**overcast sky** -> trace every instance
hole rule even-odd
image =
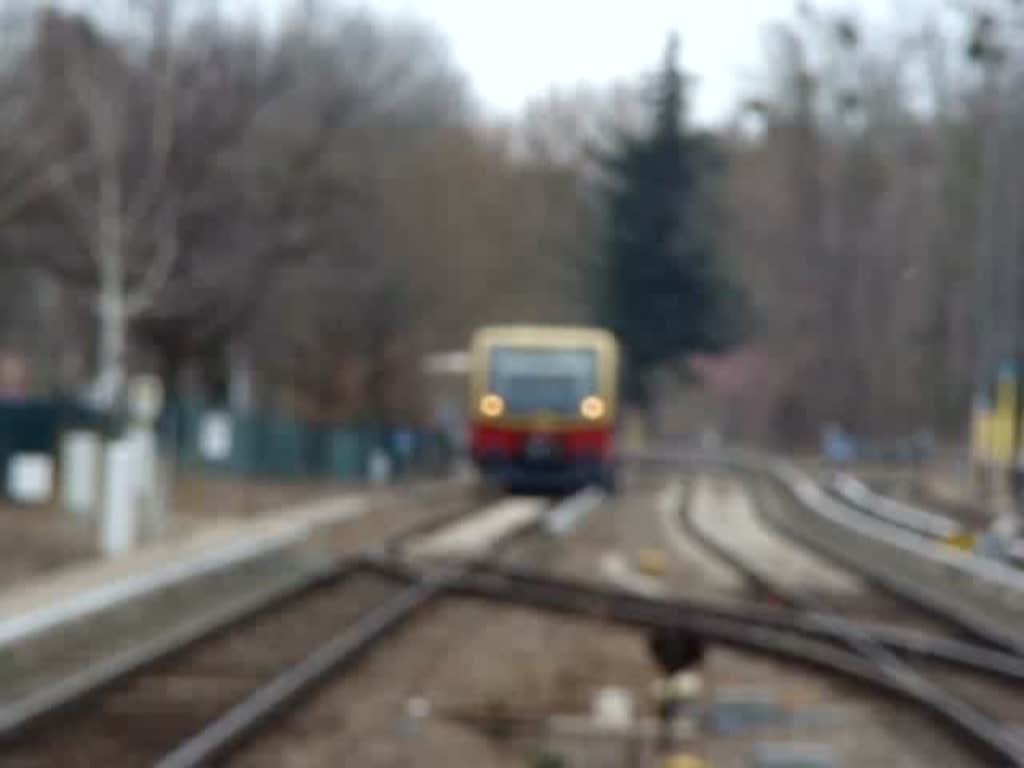
[[[728,118],[737,101],[757,91],[759,62],[763,60],[764,34],[772,22],[793,18],[799,0],[318,0],[324,5],[367,6],[391,13],[409,14],[434,23],[450,42],[456,60],[469,77],[483,105],[493,112],[509,114],[519,109],[526,99],[554,85],[569,86],[579,83],[602,83],[634,76],[657,65],[668,32],[675,29],[682,35],[684,68],[695,78],[694,113],[699,122],[718,122]],[[811,0],[816,8],[850,11],[869,24],[907,25],[938,8],[950,8],[954,0]],[[226,0],[239,13],[261,11],[267,19],[294,5],[295,0]],[[101,6],[105,0],[62,0],[71,5]]]
[[[497,2],[490,0],[366,0],[369,6],[400,12],[409,12],[435,22],[449,38],[458,62],[465,69],[484,104],[500,112],[514,111],[529,97],[554,84],[607,81],[630,76],[656,65],[668,31],[676,28],[682,35],[684,66],[697,80],[694,109],[698,121],[718,121],[727,117],[734,103],[755,88],[765,29],[772,21],[793,17],[797,0],[524,0]],[[891,21],[898,12],[901,21],[928,6],[936,6],[943,0],[817,0],[816,7],[851,9],[869,21]]]

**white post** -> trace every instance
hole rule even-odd
[[[134,425],[130,433],[133,442],[139,474],[139,502],[144,508],[140,511],[144,516],[146,536],[152,538],[164,534],[167,522],[169,486],[165,484],[166,478],[161,470],[156,424],[164,402],[163,383],[155,376],[142,375],[134,378],[129,389]]]
[[[369,464],[369,472],[371,484],[378,486],[385,485],[390,481],[392,472],[392,464],[388,455],[382,449],[375,449],[371,454]]]
[[[62,506],[65,511],[82,518],[90,517],[95,514],[98,494],[98,476],[101,445],[99,437],[92,433],[84,431],[69,432],[64,438],[62,445]]]
[[[138,477],[138,503],[141,507],[140,513],[145,523],[145,534],[150,537],[159,536],[163,531],[165,519],[161,496],[157,441],[153,429],[147,426],[133,429],[131,435]]]
[[[104,555],[114,556],[131,550],[138,543],[138,495],[137,456],[134,443],[129,436],[108,442],[105,459],[104,506],[100,529],[101,548]]]

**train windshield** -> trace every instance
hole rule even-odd
[[[597,355],[594,349],[549,349],[510,347],[495,347],[491,353],[489,390],[503,397],[507,414],[523,414],[543,411],[559,415],[577,415],[581,400],[597,392]]]

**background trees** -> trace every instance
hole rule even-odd
[[[773,31],[766,56],[768,76],[740,110],[729,141],[731,162],[727,189],[729,250],[752,297],[759,334],[786,373],[770,404],[776,434],[808,439],[822,422],[833,420],[869,434],[900,434],[926,427],[952,434],[964,428],[970,395],[980,378],[993,374],[995,358],[1013,357],[1013,342],[1004,336],[1019,326],[1019,279],[1020,241],[1012,179],[1020,174],[1005,132],[1019,124],[1012,108],[993,110],[993,68],[977,64],[974,40],[980,29],[995,37],[1013,21],[968,9],[962,16],[927,19],[904,28],[867,27],[848,16],[809,11]],[[1010,94],[1020,91],[1019,63],[1007,52],[998,77],[1002,105],[1015,103]],[[995,295],[987,263],[996,259],[1001,295]],[[998,356],[982,348],[1001,345]]]
[[[418,360],[422,353],[461,346],[476,324],[508,321],[605,322],[621,334],[634,373],[629,394],[640,402],[652,396],[655,370],[686,367],[712,388],[726,389],[741,432],[791,443],[811,439],[826,420],[874,435],[928,426],[954,434],[964,423],[968,401],[996,360],[1013,356],[1024,346],[1020,215],[1021,56],[1011,45],[1020,10],[974,9],[888,28],[809,7],[771,32],[761,72],[729,124],[698,130],[687,123],[683,77],[671,49],[654,78],[540,93],[519,115],[501,122],[483,113],[437,32],[423,23],[325,4],[299,3],[280,25],[261,29],[205,3],[170,0],[124,1],[118,14],[77,15],[27,0],[4,5],[0,62],[0,355],[30,360],[34,391],[89,393],[105,403],[117,399],[126,371],[157,370],[171,390],[246,406],[283,408],[312,420],[416,419],[422,410]]]
[[[616,333],[623,345],[627,364],[627,397],[637,404],[649,404],[651,375],[658,367],[698,351],[720,351],[738,342],[742,307],[739,291],[726,279],[715,253],[718,231],[715,208],[710,204],[710,179],[720,160],[711,138],[694,133],[685,125],[686,93],[678,61],[678,39],[670,39],[654,91],[651,125],[641,134],[624,133],[607,159],[608,189],[605,255],[596,303],[597,316]]]

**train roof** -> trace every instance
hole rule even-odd
[[[474,344],[489,345],[497,344],[528,345],[538,343],[569,344],[591,344],[609,346],[616,346],[615,337],[608,331],[599,327],[559,325],[528,324],[514,325],[485,326],[477,330],[473,338]]]

